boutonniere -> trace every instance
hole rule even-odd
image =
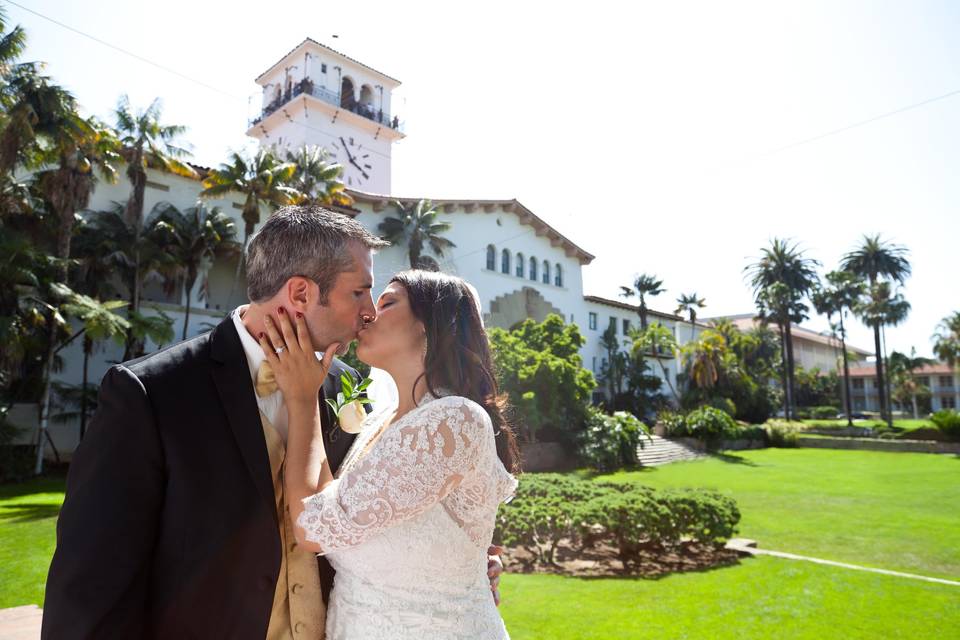
[[[373,381],[369,378],[365,378],[355,386],[352,376],[345,372],[340,377],[342,387],[335,400],[329,398],[325,400],[333,410],[342,430],[351,434],[359,433],[363,422],[367,415],[363,405],[372,402],[367,398],[361,395]]]

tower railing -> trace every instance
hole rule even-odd
[[[325,88],[316,86],[309,80],[304,80],[292,86],[290,90],[282,94],[264,108],[259,116],[249,121],[248,126],[254,126],[295,98],[303,94],[308,94],[335,107],[347,110],[360,116],[394,130],[404,132],[404,123],[397,117],[367,104],[363,104],[354,100],[349,100],[350,104],[344,105],[340,95]]]

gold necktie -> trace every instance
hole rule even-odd
[[[255,386],[255,391],[258,396],[263,397],[270,395],[278,390],[278,386],[276,380],[274,372],[268,361],[264,360],[260,365],[257,372]]]

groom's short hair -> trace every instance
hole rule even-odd
[[[291,277],[302,276],[318,284],[321,304],[325,304],[338,274],[353,268],[353,258],[347,249],[349,243],[357,243],[371,250],[389,246],[389,243],[372,234],[354,219],[318,206],[288,206],[277,210],[251,238],[245,252],[248,298],[253,302],[263,302],[273,297]]]

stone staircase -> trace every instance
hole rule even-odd
[[[644,466],[657,466],[674,462],[701,458],[704,454],[677,442],[655,435],[651,435],[652,441],[644,437],[642,441],[644,448],[638,446],[637,451],[638,460]]]

